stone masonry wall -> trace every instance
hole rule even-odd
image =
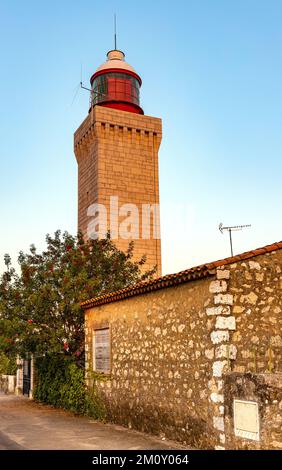
[[[281,371],[281,337],[282,249],[258,256],[250,257],[237,263],[219,265],[209,277],[103,305],[90,309],[86,313],[86,365],[89,384],[92,376],[92,333],[95,328],[110,326],[112,363],[111,373],[103,382],[96,381],[99,391],[106,403],[110,419],[118,423],[178,440],[198,448],[244,448],[252,445],[239,438],[233,439],[234,433],[230,419],[231,394],[226,392],[226,384],[230,383],[230,374],[247,373],[271,373],[276,377]],[[269,405],[262,422],[268,433],[262,432],[259,448],[281,448],[280,434],[275,434],[281,405],[276,398]],[[241,388],[232,387],[233,392]]]
[[[212,448],[217,439],[217,432],[213,427],[213,417],[208,398],[214,352],[210,334],[214,327],[214,318],[206,318],[205,305],[210,296],[209,289],[210,281],[210,279],[188,283],[174,288],[167,289],[94,308],[86,314],[86,329],[87,369],[92,370],[91,338],[93,329],[110,325],[111,338],[112,370],[108,380],[97,383],[99,390],[107,404],[109,416],[112,421],[145,431],[180,440],[189,444],[204,448]]]
[[[237,357],[234,366],[234,372],[251,372],[255,373],[274,372],[282,372],[282,250],[270,253],[230,266],[230,274],[229,291],[233,296],[233,304],[232,311],[236,321],[236,330],[232,336],[232,341],[237,349]]]

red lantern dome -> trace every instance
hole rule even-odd
[[[141,79],[132,66],[125,62],[124,58],[125,56],[123,52],[118,50],[112,50],[107,53],[107,61],[99,67],[90,80],[92,93],[91,106],[98,105],[117,109],[140,114],[144,114],[142,109],[140,106],[140,88],[142,83]]]

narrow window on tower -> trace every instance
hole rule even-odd
[[[110,373],[110,332],[109,328],[104,328],[102,329],[97,329],[93,331],[92,351],[93,353],[93,370],[97,372],[108,374]]]

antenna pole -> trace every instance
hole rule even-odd
[[[247,227],[251,227],[251,225],[250,224],[246,225],[232,226],[223,226],[223,225],[221,222],[218,228],[222,234],[224,231],[228,231],[229,233],[230,244],[231,254],[232,258],[234,256],[233,253],[232,233],[232,231],[237,231]]]
[[[232,237],[232,231],[233,230],[229,229],[230,246],[231,250],[231,255],[233,258],[233,252]]]
[[[116,51],[117,49],[117,42],[116,27],[116,14],[114,14],[114,47]]]

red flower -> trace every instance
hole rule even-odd
[[[69,348],[69,344],[66,342],[65,342],[63,347],[65,348],[63,349],[67,351]]]
[[[32,324],[33,322],[32,318],[31,320],[30,318],[28,321],[29,324]]]

